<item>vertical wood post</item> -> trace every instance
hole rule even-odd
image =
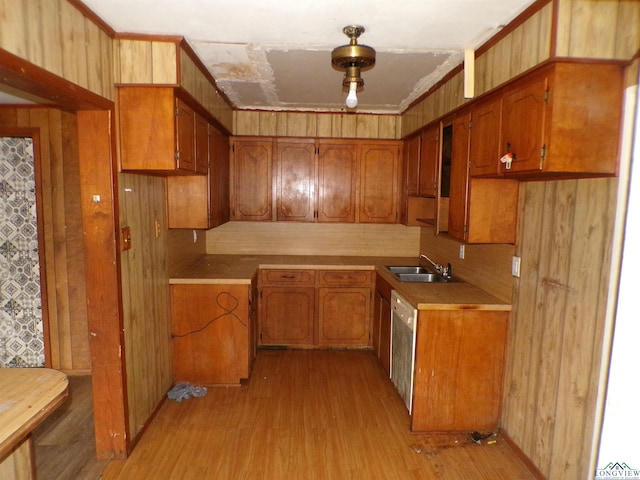
[[[88,316],[92,371],[96,448],[98,459],[126,458],[129,439],[122,303],[120,285],[121,272],[118,245],[117,184],[112,133],[112,111],[78,111],[78,147],[81,184],[81,201],[86,269]]]

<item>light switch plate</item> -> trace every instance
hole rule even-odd
[[[512,260],[512,275],[515,277],[520,277],[521,258],[513,255]]]
[[[464,259],[465,257],[465,245],[460,245],[459,250],[459,257],[460,259]]]

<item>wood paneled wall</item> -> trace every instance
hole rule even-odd
[[[85,269],[83,249],[82,220],[79,202],[80,188],[78,168],[78,154],[76,144],[76,115],[54,109],[1,107],[0,112],[0,125],[15,127],[37,127],[40,133],[43,203],[40,207],[43,217],[44,272],[48,288],[47,305],[50,338],[51,366],[71,374],[88,374],[91,368],[87,324]]]
[[[420,228],[400,225],[352,224],[312,224],[289,222],[230,222],[207,232],[206,254],[317,255],[362,256],[396,256],[417,257],[419,248]]]
[[[485,245],[467,246],[466,260],[458,260],[458,242],[442,237],[435,237],[431,229],[422,228],[421,252],[433,255],[435,261],[453,260],[453,272],[501,298],[513,287],[511,323],[502,417],[502,428],[547,478],[587,478],[596,452],[592,451],[599,421],[598,404],[602,386],[598,383],[608,362],[603,356],[607,299],[614,297],[609,291],[613,229],[616,205],[618,178],[523,183],[521,188],[520,233],[515,252],[522,260],[521,278],[510,277],[510,260],[514,247]],[[630,59],[640,50],[640,1],[553,0],[476,59],[476,94],[488,91],[551,56]],[[455,76],[426,98],[403,114],[403,135],[410,133],[462,104],[462,74]],[[627,86],[638,84],[638,61],[628,71]]]
[[[547,478],[587,478],[594,428],[597,421],[595,410],[598,379],[600,374],[603,334],[618,180],[610,178],[527,183],[522,185],[521,204],[522,225],[517,255],[521,256],[521,278],[514,280],[514,295],[504,396],[502,427]]]
[[[232,108],[227,101],[211,83],[209,79],[203,72],[201,68],[187,53],[183,42],[181,45],[179,62],[180,68],[180,85],[196,99],[229,133],[233,132],[233,121],[234,117]]]
[[[201,256],[206,254],[206,243],[207,233],[201,230],[177,229],[172,229],[168,231],[167,243],[168,255],[168,270],[170,276],[179,268],[194,262]]]
[[[640,2],[633,0],[611,0],[605,1],[583,0],[557,0],[558,4],[557,17],[556,56],[565,57],[606,58],[628,60],[637,52],[640,44]]]
[[[506,302],[512,302],[513,284],[513,278],[511,274],[511,262],[516,248],[512,245],[495,245],[491,244],[465,245],[465,259],[459,259],[459,252],[460,242],[445,236],[436,236],[432,228],[421,228],[420,253],[426,253],[434,262],[446,264],[451,262],[453,275],[477,286],[499,299]]]
[[[115,40],[116,52],[114,59],[114,83],[131,84],[143,84],[178,85],[177,41],[160,41],[124,38]]]
[[[131,174],[119,174],[120,200],[120,225],[130,227],[133,248],[121,253],[122,279],[122,299],[124,315],[125,347],[129,425],[131,439],[135,438],[171,386],[172,380],[170,332],[171,326],[167,255],[167,231],[165,205],[165,180],[159,177]],[[159,236],[156,237],[156,221],[159,222]]]
[[[344,113],[295,112],[280,112],[239,110],[234,112],[235,119],[234,135],[273,136],[311,137],[399,139],[401,134],[401,121],[399,115],[383,115]]]
[[[122,84],[159,85],[173,85],[181,87],[191,95],[199,103],[230,133],[233,129],[233,113],[232,108],[205,73],[200,65],[194,61],[187,51],[188,46],[184,42],[182,37],[162,37],[139,35],[134,35],[129,38],[122,36],[116,40],[115,73],[115,82]]]
[[[489,91],[539,63],[549,58],[552,33],[552,3],[548,3],[508,34],[487,51],[477,56],[475,64],[475,78],[474,83],[476,96]],[[402,115],[402,137],[405,137],[467,102],[463,97],[464,75],[461,70],[448,81],[432,92],[424,99],[407,109]]]
[[[0,29],[0,47],[65,79],[108,99],[114,99],[113,77],[113,39],[91,20],[87,18],[66,0],[30,0],[26,1],[0,0]]]

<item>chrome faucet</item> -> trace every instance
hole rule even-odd
[[[421,253],[418,258],[426,261],[432,265],[435,269],[437,273],[441,274],[444,278],[451,278],[451,264],[449,263],[445,266],[441,264],[436,263],[429,258],[425,254]]]

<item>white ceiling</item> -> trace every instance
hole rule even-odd
[[[343,111],[346,93],[342,91],[342,73],[332,68],[330,55],[333,48],[348,43],[348,39],[342,32],[344,25],[363,25],[366,31],[358,41],[377,50],[376,67],[363,73],[364,89],[358,95],[360,112],[399,113],[462,61],[464,48],[476,48],[531,4],[534,0],[228,0],[82,0],[85,4],[117,32],[175,35],[184,36],[216,80],[218,85],[237,109]]]

